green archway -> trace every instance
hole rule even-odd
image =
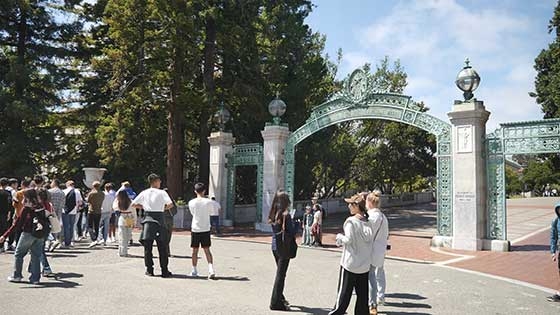
[[[352,73],[343,89],[326,102],[314,108],[305,124],[291,134],[288,139],[285,151],[285,189],[293,200],[294,183],[295,151],[296,146],[303,140],[322,129],[345,121],[369,119],[376,119],[393,121],[415,126],[435,135],[437,139],[437,219],[438,236],[452,236],[453,215],[452,210],[452,189],[453,185],[452,174],[451,125],[439,119],[424,112],[413,102],[410,96],[388,93],[379,93],[373,90],[373,78],[361,70],[357,70]]]

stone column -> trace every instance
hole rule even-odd
[[[219,131],[217,132],[212,132],[208,139],[210,146],[210,155],[208,189],[208,193],[209,197],[215,197],[221,206],[221,211],[220,216],[223,225],[231,226],[233,224],[226,219],[227,203],[226,197],[227,193],[227,183],[226,154],[232,153],[234,140],[232,133]]]
[[[452,111],[448,113],[452,126],[453,178],[453,229],[452,248],[463,250],[481,250],[483,245],[483,239],[486,234],[486,164],[484,158],[484,152],[485,126],[490,114],[484,107],[483,102],[475,100],[468,101],[455,101]]]
[[[277,190],[284,187],[285,176],[284,171],[284,153],[286,146],[288,137],[290,133],[288,126],[284,125],[267,125],[261,133],[264,141],[263,148],[263,186],[262,207],[262,221],[255,223],[255,229],[262,231],[272,231],[268,222],[268,218],[273,198]]]

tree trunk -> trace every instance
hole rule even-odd
[[[212,112],[216,107],[214,103],[215,88],[214,75],[215,56],[216,46],[216,26],[214,17],[209,14],[206,18],[205,32],[204,61],[203,79],[205,91],[207,98],[207,106],[204,106],[201,112],[200,119],[199,139],[200,145],[198,156],[199,166],[198,181],[208,184],[209,176],[209,167],[210,149],[208,141],[209,132],[208,121]]]

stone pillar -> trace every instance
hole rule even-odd
[[[453,178],[453,229],[452,248],[463,250],[481,250],[483,246],[483,239],[486,234],[486,164],[484,158],[484,152],[485,126],[490,114],[484,107],[483,102],[475,100],[468,101],[455,101],[452,111],[448,113],[452,126]]]
[[[270,226],[268,223],[268,218],[273,198],[277,190],[284,187],[285,176],[284,169],[284,154],[288,137],[290,133],[288,126],[284,125],[267,125],[261,133],[264,141],[263,148],[263,186],[262,207],[262,221],[255,223],[255,229],[262,231],[271,231]]]
[[[212,132],[208,139],[210,146],[210,155],[208,189],[208,193],[209,197],[215,197],[221,206],[221,211],[220,216],[223,225],[231,226],[233,223],[226,220],[227,202],[226,198],[227,192],[227,183],[226,154],[232,153],[234,140],[232,133],[219,131],[217,132]]]

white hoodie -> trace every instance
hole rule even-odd
[[[385,215],[377,208],[368,210],[369,219],[373,225],[373,232],[375,239],[373,242],[372,261],[372,265],[376,267],[382,267],[384,264],[384,260],[386,252],[386,248],[388,243],[388,238],[389,230],[388,221]]]
[[[344,234],[338,234],[336,238],[337,245],[343,245],[343,248],[340,265],[345,269],[353,273],[361,274],[368,272],[370,268],[373,245],[373,237],[374,239],[372,222],[368,220],[358,218],[358,216],[352,216],[347,218],[343,226]]]

